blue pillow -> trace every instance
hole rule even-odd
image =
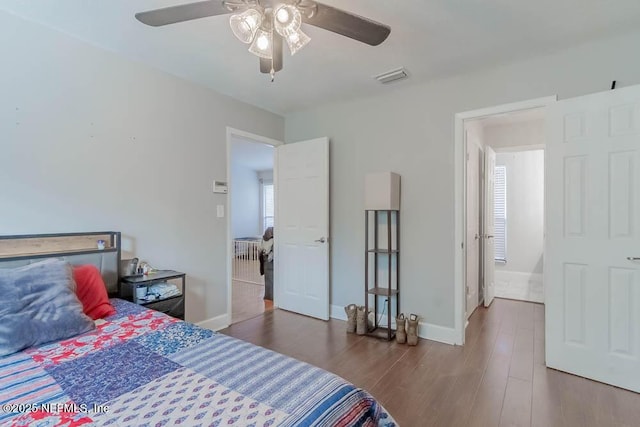
[[[21,267],[9,269],[0,269],[0,356],[8,355],[29,347],[74,336],[96,328],[93,320],[84,314],[82,305],[75,294],[76,285],[73,279],[72,268],[67,262],[56,259],[49,259]]]

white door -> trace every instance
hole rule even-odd
[[[480,217],[480,182],[481,178],[480,167],[480,163],[482,160],[482,152],[475,134],[472,130],[467,130],[467,137],[467,230],[466,241],[467,239],[466,258],[466,316],[468,319],[477,307],[479,302],[480,260],[480,244],[481,240]]]
[[[278,307],[284,309],[325,320],[329,320],[329,142],[327,138],[282,145],[276,148],[276,187],[277,211],[275,219],[274,240],[275,247],[274,258],[274,277],[277,302]]]
[[[546,364],[550,367],[635,391],[640,393],[640,261],[633,257],[640,257],[640,86],[627,88],[561,101],[549,107],[548,117],[546,190],[547,228],[545,255],[546,319]]]
[[[490,147],[486,146],[484,158],[484,186],[484,240],[483,261],[484,283],[484,306],[487,307],[492,303],[495,295],[495,269],[494,210],[495,170],[496,158],[495,151]]]

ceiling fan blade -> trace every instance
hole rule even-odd
[[[273,64],[271,59],[260,58],[260,73],[270,74],[273,65],[273,70],[276,72],[283,70],[283,39],[277,32],[273,32],[273,49],[272,53],[273,57]]]
[[[142,12],[135,14],[136,19],[145,24],[156,27],[213,16],[231,13],[224,5],[222,0],[209,0],[199,2],[180,5]]]
[[[391,27],[360,16],[320,3],[316,2],[317,8],[316,12],[311,18],[303,17],[303,22],[353,39],[374,46],[381,44],[390,35]]]

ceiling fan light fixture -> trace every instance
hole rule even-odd
[[[253,41],[249,48],[249,52],[261,58],[268,59],[272,59],[272,33],[268,31],[262,29],[258,29],[256,33]]]
[[[242,43],[249,44],[254,40],[256,33],[260,27],[264,16],[256,9],[251,8],[239,14],[235,14],[230,17],[230,25],[233,33]]]
[[[290,50],[292,56],[294,55],[311,41],[310,37],[300,30],[289,33],[284,37]]]
[[[286,24],[290,19],[290,14],[287,7],[279,7],[277,13],[276,12],[276,17],[279,22],[283,24]]]
[[[321,3],[317,0],[190,0],[193,2],[135,13],[135,18],[142,23],[150,26],[157,27],[221,15],[228,15],[230,27],[237,38],[248,46],[249,51],[260,58],[260,73],[270,74],[273,80],[274,74],[283,69],[283,46],[286,41],[292,56],[310,42],[310,37],[301,31],[301,24],[314,26],[371,46],[378,46],[387,39],[391,32],[389,26],[338,8]]]
[[[302,17],[300,11],[293,5],[284,4],[277,7],[274,14],[274,27],[279,34],[284,37],[291,33],[299,30],[302,22]]]

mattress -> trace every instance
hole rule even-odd
[[[119,299],[111,299],[117,312],[94,330],[76,337],[32,348],[0,359],[0,424],[18,426],[78,426],[82,425],[113,426],[147,426],[170,425],[201,426],[396,426],[394,420],[371,395],[331,373],[272,351],[194,325]]]

